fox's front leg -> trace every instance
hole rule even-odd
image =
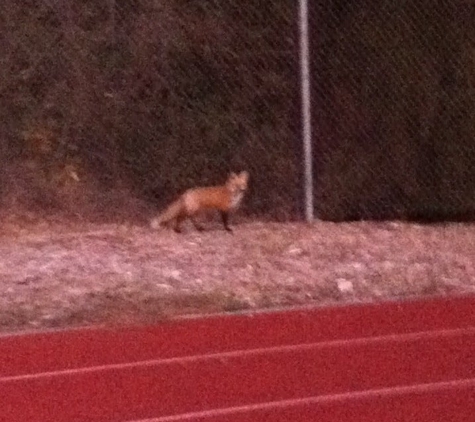
[[[201,232],[205,230],[203,226],[197,222],[196,218],[194,217],[190,217],[190,219],[196,229],[196,230]]]
[[[229,225],[229,213],[224,211],[222,211],[221,214],[222,220],[225,230],[231,233],[233,232]]]

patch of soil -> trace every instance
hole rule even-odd
[[[234,225],[234,234],[226,233],[217,223],[201,234],[189,227],[180,235],[166,229],[153,231],[144,225],[36,222],[31,224],[5,223],[0,234],[0,331],[6,332],[30,329],[98,324],[149,323],[176,315],[210,312],[230,312],[241,310],[316,304],[345,303],[430,295],[475,293],[475,224],[420,225],[395,222],[376,223],[372,222],[340,223],[317,222],[313,224],[248,222]]]

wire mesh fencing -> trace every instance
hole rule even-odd
[[[247,169],[251,175],[251,192],[245,203],[245,213],[281,219],[300,217],[302,208],[302,160],[299,69],[298,8],[297,1],[217,0],[84,0],[68,3],[55,0],[4,0],[0,6],[0,107],[1,199],[4,209],[65,210],[78,214],[104,215],[135,208],[159,207],[188,186],[219,183],[230,170]],[[413,2],[320,0],[309,3],[315,216],[326,219],[438,217],[469,215],[475,208],[474,79],[475,75],[474,4],[469,0],[454,2],[419,0]]]
[[[293,2],[255,2],[160,0],[96,0],[74,2],[7,0],[0,7],[3,23],[1,54],[4,59],[0,77],[3,121],[8,123],[2,135],[4,146],[15,160],[5,160],[13,169],[3,171],[4,180],[16,178],[19,166],[23,168],[24,187],[31,207],[42,206],[45,199],[52,208],[64,206],[63,196],[57,196],[59,178],[73,210],[80,209],[78,202],[88,196],[96,211],[113,212],[112,192],[126,192],[148,203],[160,205],[181,190],[196,184],[220,183],[230,170],[246,169],[252,174],[253,192],[247,204],[247,212],[265,214],[286,218],[296,211],[298,188],[298,52],[294,33],[296,22]],[[18,203],[19,190],[7,188],[2,200]]]
[[[406,2],[361,0],[349,2],[331,1],[314,3],[312,44],[314,85],[314,99],[313,103],[315,154],[317,176],[316,201],[320,217],[334,219],[369,218],[413,218],[420,219],[473,218],[475,209],[475,138],[475,84],[475,28],[473,24],[475,3],[471,1],[433,1],[421,0]]]

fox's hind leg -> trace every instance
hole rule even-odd
[[[232,233],[232,230],[229,225],[229,213],[224,211],[222,211],[221,214],[222,220],[225,230]]]

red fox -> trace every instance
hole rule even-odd
[[[214,209],[220,211],[221,216],[224,227],[228,232],[233,232],[229,225],[229,213],[238,208],[248,187],[248,183],[249,175],[247,171],[243,171],[238,174],[233,172],[229,176],[225,184],[220,186],[202,187],[187,190],[174,202],[159,215],[151,221],[151,225],[152,229],[156,229],[162,225],[166,225],[174,220],[174,229],[177,233],[181,233],[181,223],[188,217],[199,232],[205,229],[196,221],[195,216],[202,211]]]

